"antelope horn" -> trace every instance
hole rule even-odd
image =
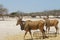
[[[17,18],[20,19],[20,16],[18,14]]]

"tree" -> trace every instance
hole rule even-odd
[[[3,21],[4,19],[4,15],[8,13],[8,10],[7,9],[3,7],[4,6],[0,4],[0,15],[2,18]]]

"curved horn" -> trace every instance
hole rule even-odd
[[[18,16],[17,15],[18,19],[22,19],[24,17],[22,16]]]
[[[17,17],[20,19],[20,17],[18,15]]]
[[[50,16],[47,16],[47,20],[49,17]]]

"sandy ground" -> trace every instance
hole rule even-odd
[[[37,37],[38,36],[33,36],[33,40],[60,40],[60,33],[59,36],[58,34],[56,38],[54,34],[50,34],[49,37],[50,38],[41,39],[43,38],[39,36]],[[24,34],[18,34],[14,35],[11,35],[5,38],[5,40],[24,40]],[[27,34],[25,38],[25,40],[32,40],[29,34]],[[39,39],[39,37],[40,37],[40,38]]]
[[[25,31],[22,31],[20,30],[20,26],[18,25],[18,26],[16,26],[16,22],[18,21],[15,19],[12,18],[12,19],[10,18],[9,20],[8,19],[4,21],[0,21],[0,40],[25,40],[23,39]],[[57,37],[54,37],[54,34],[52,34],[53,36],[45,39],[39,39],[39,38],[36,38],[33,36],[34,40],[59,40],[60,39],[60,34],[58,34],[58,36]],[[26,40],[31,40],[31,37],[30,36],[29,33],[26,35]],[[60,27],[59,27],[60,26],[60,23],[58,24],[59,30],[60,30]],[[50,31],[52,30],[55,31],[55,29],[54,28],[51,28],[51,30]],[[39,19],[32,19],[32,20],[39,20]],[[58,19],[59,21],[60,22],[60,19]],[[60,33],[60,31],[59,32]],[[24,19],[23,19],[24,20]],[[54,29],[54,30],[53,29]],[[33,32],[33,31],[32,31]]]

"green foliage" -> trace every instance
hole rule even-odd
[[[9,15],[17,15],[17,12],[13,12]]]

